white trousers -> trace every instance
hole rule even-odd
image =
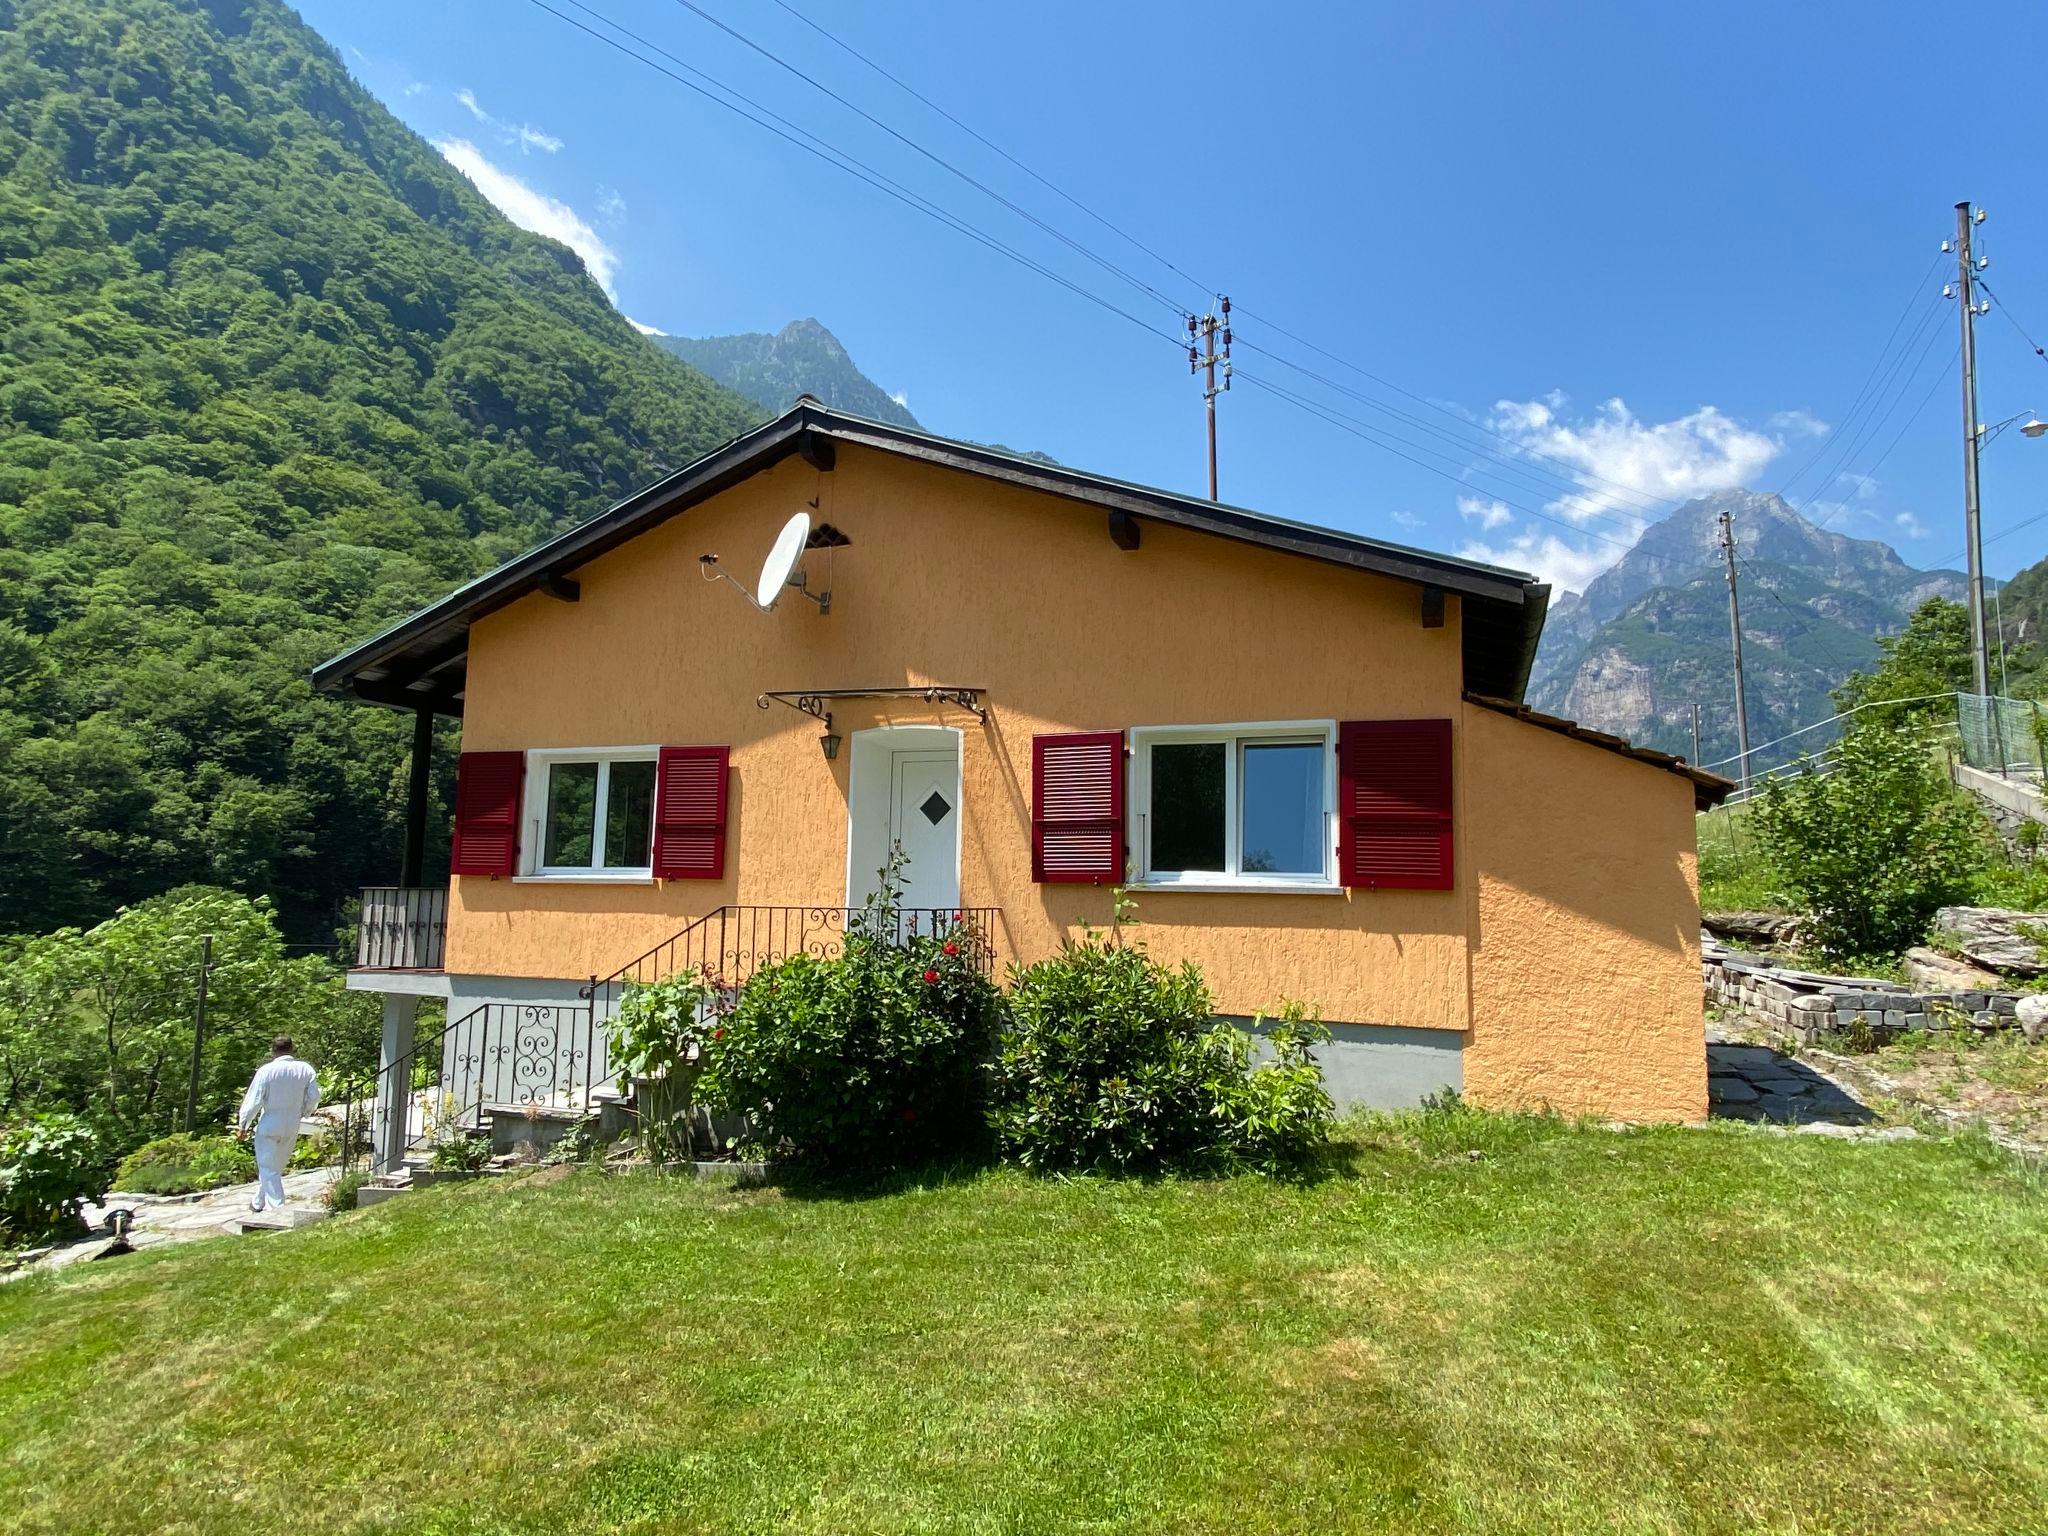
[[[258,1173],[258,1192],[251,1209],[260,1211],[267,1207],[282,1207],[286,1199],[282,1177],[295,1150],[298,1134],[296,1129],[276,1132],[259,1132],[252,1138]]]

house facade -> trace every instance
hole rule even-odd
[[[1449,1087],[1480,1101],[1655,1121],[1705,1114],[1693,814],[1728,791],[1724,780],[1520,706],[1548,592],[1527,576],[1133,486],[850,417],[806,400],[772,423],[318,669],[315,682],[370,703],[462,720],[452,874],[443,897],[412,854],[400,889],[366,895],[365,935],[383,934],[350,983],[387,994],[387,1058],[412,1050],[405,1015],[418,995],[445,996],[450,1020],[502,1009],[501,1061],[522,1010],[549,1031],[547,1081],[602,1078],[604,1016],[622,978],[688,965],[737,974],[779,952],[831,943],[900,847],[904,908],[972,923],[997,967],[1044,958],[1085,925],[1108,926],[1119,887],[1136,902],[1139,937],[1157,959],[1197,963],[1223,1017],[1247,1021],[1299,999],[1333,1027],[1325,1071],[1340,1103],[1397,1106]],[[750,596],[755,569],[792,518],[804,543],[792,583]]]

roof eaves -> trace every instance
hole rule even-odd
[[[1632,744],[1621,737],[1579,726],[1576,722],[1543,713],[1506,699],[1468,692],[1464,696],[1467,703],[1510,717],[1537,728],[1560,734],[1594,747],[1624,756],[1682,777],[1693,784],[1696,809],[1704,812],[1720,804],[1736,787],[1735,782],[1689,764],[1681,757]]]

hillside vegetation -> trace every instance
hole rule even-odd
[[[295,936],[321,938],[348,891],[395,875],[406,722],[393,714],[313,697],[306,668],[501,559],[745,429],[762,413],[636,336],[566,248],[517,230],[350,78],[330,48],[274,0],[0,0],[0,933],[97,920],[121,904],[196,879],[272,895]]]

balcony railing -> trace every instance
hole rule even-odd
[[[366,887],[362,892],[355,965],[357,969],[436,971],[443,969],[449,891],[444,887],[392,887]]]

